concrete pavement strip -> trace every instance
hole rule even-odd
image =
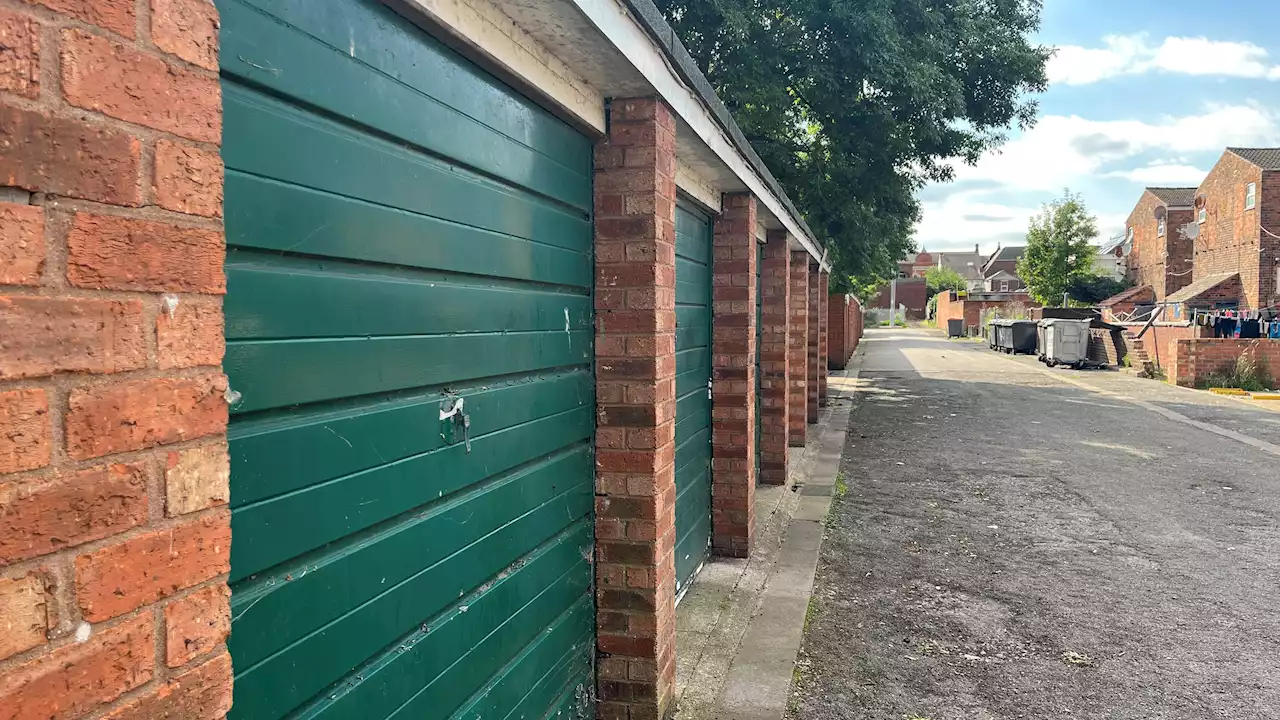
[[[830,374],[828,401],[806,447],[792,451],[792,468],[787,487],[758,487],[756,499],[758,531],[751,559],[744,560],[720,559],[710,561],[677,609],[677,720],[779,720],[785,711],[813,585],[826,516],[831,503],[863,354],[860,349],[844,372]]]

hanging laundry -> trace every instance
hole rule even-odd
[[[1238,337],[1242,339],[1257,339],[1261,337],[1260,330],[1260,322],[1257,320],[1242,320],[1240,324]]]

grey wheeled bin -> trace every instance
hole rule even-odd
[[[1065,319],[1053,318],[1039,321],[1039,329],[1041,338],[1040,347],[1040,360],[1049,366],[1068,365],[1077,369],[1084,367],[1088,362],[1087,357],[1090,334],[1091,319]]]

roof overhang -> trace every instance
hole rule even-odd
[[[604,99],[658,96],[671,105],[677,120],[677,187],[692,199],[718,213],[719,194],[749,191],[758,199],[758,216],[764,228],[787,230],[793,250],[805,250],[825,271],[831,268],[824,251],[788,197],[754,151],[651,0],[503,0],[498,4],[483,0],[387,0],[429,18],[446,41],[495,72],[568,121],[598,138],[605,131]],[[496,13],[512,21],[516,28],[504,28],[502,17],[487,17]],[[514,35],[534,41],[521,43]]]

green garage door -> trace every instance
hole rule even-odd
[[[589,718],[594,652],[593,568],[593,454],[591,142],[372,0],[221,0],[228,269],[226,370],[234,393],[230,440],[232,459],[232,653],[235,675],[233,719]]]
[[[712,295],[711,266],[712,244],[709,217],[681,204],[676,210],[676,395],[677,399],[675,436],[676,530],[675,556],[677,592],[684,591],[707,556],[711,534],[711,303]]]

